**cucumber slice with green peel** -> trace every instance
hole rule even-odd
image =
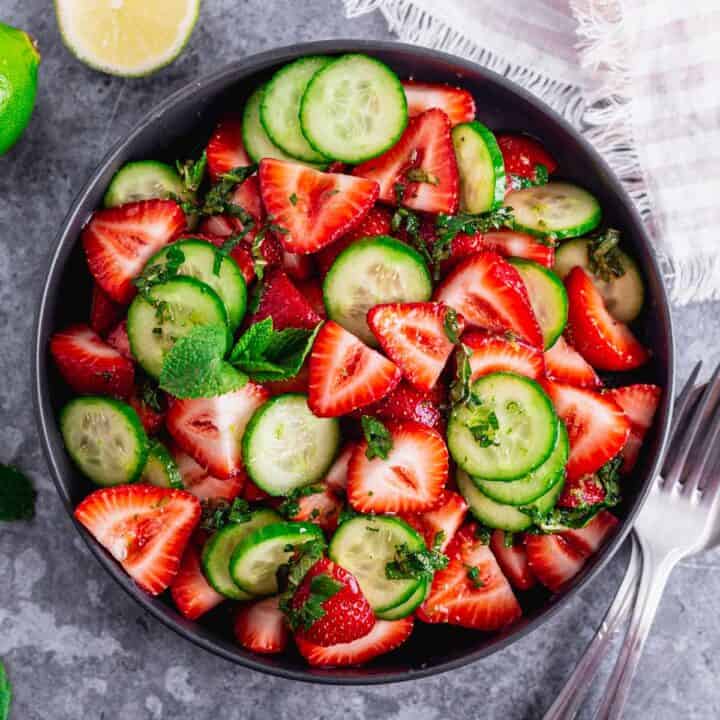
[[[253,415],[244,432],[242,443],[243,461],[248,473],[257,486],[274,496],[285,495],[295,489],[321,480],[329,468],[336,454],[341,438],[338,418],[321,418],[314,415],[307,405],[307,394],[290,393],[277,396],[264,403]]]
[[[226,597],[236,600],[250,600],[253,596],[238,587],[230,575],[230,561],[233,553],[242,540],[258,529],[273,524],[281,523],[282,519],[276,512],[270,509],[261,509],[251,513],[246,521],[238,523],[229,523],[213,534],[204,545],[201,558],[203,572],[210,585],[218,592]]]
[[[552,403],[539,384],[529,378],[507,372],[496,372],[481,377],[471,385],[471,395],[468,401],[453,408],[448,425],[447,436],[448,448],[455,462],[472,476],[493,480],[513,480],[521,478],[534,470],[547,460],[554,448],[557,440],[558,422]]]
[[[395,559],[397,547],[404,544],[411,550],[420,550],[425,547],[424,540],[412,527],[399,518],[387,516],[358,516],[343,522],[338,528],[328,548],[329,558],[353,574],[357,580],[363,593],[377,615],[384,613],[409,601],[424,581],[423,579],[389,579],[386,575],[386,566]]]
[[[414,612],[417,608],[425,599],[429,590],[430,584],[427,580],[423,580],[418,586],[414,593],[405,601],[397,606],[376,614],[377,617],[384,620],[397,620],[406,617]]]
[[[508,261],[517,269],[522,278],[527,289],[532,308],[543,333],[544,346],[546,350],[552,347],[566,326],[568,314],[568,300],[566,291],[561,278],[551,270],[533,261],[512,258]]]
[[[149,300],[143,295],[137,295],[128,309],[127,330],[132,354],[145,371],[154,378],[159,378],[165,357],[176,341],[187,334],[194,327],[200,325],[227,325],[227,315],[223,301],[209,286],[193,278],[181,276],[153,286],[148,290]]]
[[[146,463],[141,476],[141,481],[155,486],[168,488],[183,489],[184,486],[180,472],[175,461],[165,446],[157,440],[153,440],[150,444]]]
[[[176,169],[166,163],[150,160],[130,162],[123,166],[114,176],[109,185],[103,200],[104,207],[113,207],[132,202],[150,199],[165,199],[176,196],[186,200],[194,200],[194,194],[186,189]]]
[[[460,186],[460,211],[471,213],[481,213],[489,211],[501,205],[504,199],[506,186],[503,156],[493,133],[480,122],[474,121],[456,125],[452,131],[452,139],[459,172]]]
[[[370,346],[378,346],[377,340],[366,323],[367,312],[375,305],[394,302],[423,302],[429,300],[432,294],[432,280],[428,269],[422,257],[416,250],[387,235],[358,240],[340,253],[326,275],[323,285],[323,295],[328,317],[337,322]]]
[[[95,396],[73,398],[62,410],[60,416],[60,428],[68,453],[81,471],[96,484],[106,486],[132,483],[140,477],[146,462],[149,442],[138,415],[129,405],[111,398]]]
[[[492,481],[479,478],[471,478],[483,494],[498,503],[519,506],[528,504],[538,499],[564,478],[569,452],[569,445],[567,431],[563,423],[558,420],[558,434],[555,447],[549,458],[537,469],[521,479],[510,481]]]
[[[528,529],[533,523],[532,518],[518,507],[499,503],[486,496],[476,485],[465,472],[458,468],[456,479],[460,492],[468,503],[470,511],[480,522],[489,527],[505,530],[511,532],[518,532]],[[564,487],[564,479],[557,482],[541,497],[526,506],[536,508],[540,512],[544,514],[554,507]]]
[[[260,107],[260,120],[271,141],[283,151],[295,158],[309,162],[321,163],[327,162],[328,158],[314,149],[302,133],[299,116],[301,101],[307,86],[315,73],[334,60],[324,56],[308,56],[299,59],[285,66],[276,72],[265,87]]]
[[[505,197],[505,205],[513,208],[515,229],[539,236],[550,235],[557,239],[576,237],[588,233],[599,225],[602,215],[601,207],[596,198],[584,189],[571,183],[559,182],[550,182],[541,186],[534,186],[512,191]]]
[[[166,265],[173,252],[182,252],[185,259],[177,268],[178,275],[197,279],[212,288],[224,303],[230,328],[235,329],[241,322],[245,314],[247,302],[247,286],[242,272],[235,261],[229,257],[223,257],[218,266],[218,251],[211,243],[198,239],[186,239],[167,246],[150,258],[146,267]]]
[[[590,239],[579,238],[565,242],[556,250],[554,270],[563,280],[573,267],[580,266],[592,277],[594,284],[602,296],[609,313],[617,320],[624,323],[630,323],[640,314],[643,305],[645,292],[642,275],[637,264],[633,258],[618,248],[613,249],[624,271],[624,275],[605,278],[601,277],[590,269]]]
[[[314,74],[308,85],[301,102],[300,119],[302,131],[312,147],[324,156],[352,164],[356,164],[380,155],[396,143],[406,128],[408,120],[407,102],[401,82],[395,73],[379,60],[360,54],[347,54],[336,59]]]
[[[280,522],[267,525],[254,530],[241,541],[233,552],[230,561],[230,576],[238,587],[251,595],[260,596],[272,595],[278,593],[277,571],[280,566],[286,563],[293,553],[295,547],[311,540],[323,540],[323,533],[316,525],[308,523]]]

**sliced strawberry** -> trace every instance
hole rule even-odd
[[[402,204],[416,210],[432,213],[456,213],[459,200],[459,174],[450,132],[451,125],[447,115],[440,109],[430,109],[411,119],[400,140],[385,153],[356,167],[353,171],[354,175],[377,181],[380,189],[379,199],[393,205],[397,204],[396,185],[404,186]]]
[[[557,169],[557,163],[538,141],[526,135],[518,134],[498,134],[496,138],[502,154],[506,173],[509,183],[512,175],[518,176],[533,181],[537,180],[536,170],[538,165],[544,165],[550,175]]]
[[[164,424],[166,413],[166,401],[163,393],[158,390],[156,394],[158,402],[158,408],[154,407],[147,403],[139,388],[135,386],[128,400],[128,402],[138,415],[145,430],[149,435],[153,435],[160,431]]]
[[[367,322],[386,354],[399,368],[409,383],[419,390],[427,392],[435,385],[454,347],[454,342],[449,338],[446,326],[449,308],[441,303],[425,302],[427,303],[393,303],[377,305],[367,313]],[[457,335],[461,334],[464,328],[464,319],[456,314],[456,325]]]
[[[297,649],[310,665],[319,667],[354,666],[366,663],[381,655],[388,653],[400,646],[410,637],[413,627],[413,617],[409,616],[400,620],[393,621],[377,620],[371,631],[364,636],[351,642],[327,646],[316,644],[300,636],[296,637]]]
[[[444,426],[444,419],[439,407],[436,396],[437,392],[429,393],[421,392],[405,382],[400,382],[393,390],[389,392],[379,401],[353,412],[353,416],[369,415],[384,420],[407,420],[414,421],[437,430],[442,430]]]
[[[356,579],[353,575],[327,558],[322,558],[311,567],[304,577],[292,599],[291,608],[297,612],[308,602],[313,591],[313,586],[318,582],[315,578],[322,577],[324,581],[332,580],[339,586],[336,592],[321,603],[324,614],[309,627],[300,627],[295,635],[319,646],[331,646],[343,643],[350,643],[368,634],[375,624],[375,616]]]
[[[607,462],[620,452],[630,431],[630,424],[620,407],[610,398],[588,389],[578,388],[568,385],[545,381],[544,386],[553,403],[558,414],[567,427],[570,444],[570,453],[567,469],[567,481],[572,481],[595,472]]]
[[[297,254],[283,249],[281,265],[287,274],[296,281],[308,280],[313,274],[314,270],[312,259],[309,255]]]
[[[134,359],[131,351],[128,333],[127,332],[127,324],[126,320],[122,320],[115,328],[111,330],[106,339],[107,344],[119,352],[124,357],[132,361]]]
[[[256,485],[253,481],[248,478],[245,483],[242,493],[242,497],[249,502],[263,502],[267,500],[270,500],[271,496]]]
[[[588,556],[596,552],[604,543],[609,536],[613,534],[620,521],[613,514],[606,510],[602,510],[583,528],[569,530],[561,533],[562,537],[578,550]]]
[[[560,336],[551,348],[544,353],[546,374],[548,378],[558,382],[586,388],[599,388],[603,384],[594,370],[576,350],[568,343],[564,337]]]
[[[558,507],[573,508],[586,507],[598,504],[604,501],[606,496],[605,488],[598,478],[594,475],[585,475],[583,476],[566,480],[562,493],[557,502]]]
[[[514,536],[512,541],[509,545],[505,543],[506,533],[501,530],[495,530],[491,535],[490,547],[500,567],[513,587],[519,590],[527,590],[534,586],[537,581],[530,568],[524,543],[524,535]]]
[[[412,118],[432,108],[437,108],[441,110],[447,115],[452,126],[475,119],[475,103],[473,97],[467,90],[449,85],[425,83],[409,80],[403,82],[408,108],[408,115]]]
[[[272,317],[274,329],[280,330],[290,327],[312,329],[321,321],[321,317],[315,312],[309,303],[282,270],[273,268],[266,272],[261,289],[259,304],[257,309],[250,319],[251,324],[257,322],[267,317]]]
[[[317,264],[321,274],[325,275],[336,258],[344,249],[359,239],[366,237],[391,234],[391,224],[392,214],[389,209],[379,206],[374,206],[353,229],[331,244],[321,249],[316,256]]]
[[[240,242],[230,251],[230,256],[236,263],[240,269],[248,286],[255,278],[255,269],[254,262],[249,244],[246,242]],[[217,234],[208,232],[188,234],[187,237],[193,239],[199,239],[211,243],[217,247],[221,247],[232,233]],[[223,216],[212,216],[202,223],[207,226],[212,226],[217,230],[223,230],[215,225]],[[263,251],[267,242],[263,242]],[[276,245],[273,240],[271,245]],[[264,253],[266,261],[268,260]]]
[[[222,479],[230,478],[242,472],[241,441],[246,426],[255,410],[268,399],[269,393],[261,386],[251,381],[240,389],[217,397],[180,400],[174,402],[167,415],[167,428],[179,446],[212,475]]]
[[[270,394],[272,396],[289,393],[300,393],[307,394],[309,381],[309,364],[307,360],[298,373],[294,377],[283,380],[272,381],[268,381],[263,384]]]
[[[442,263],[441,268],[444,273],[453,268],[460,260],[479,252],[494,252],[504,257],[517,257],[534,261],[550,269],[554,263],[555,250],[552,246],[539,242],[537,238],[528,234],[509,230],[502,230],[493,232],[481,233],[471,235],[460,233],[453,239],[449,257]]]
[[[467,514],[468,506],[463,497],[457,493],[446,489],[441,495],[434,508],[421,514],[416,514],[402,517],[422,534],[428,547],[433,547],[439,532],[443,534],[439,546],[440,551],[445,551],[463,522]]]
[[[132,362],[103,340],[85,324],[76,324],[54,334],[49,341],[50,352],[62,377],[75,392],[83,394],[104,394],[125,398],[131,393],[134,381],[134,368]]]
[[[185,489],[201,500],[220,499],[231,501],[243,493],[246,481],[246,476],[244,470],[227,479],[215,477],[202,467],[189,455],[176,446],[172,446],[171,453],[176,463]]]
[[[463,344],[472,350],[472,354],[469,359],[473,380],[483,375],[495,372],[510,372],[522,375],[537,380],[542,378],[545,372],[543,353],[538,349],[520,341],[497,335],[491,335],[476,331],[472,331],[465,334],[462,339]]]
[[[303,295],[317,315],[323,319],[327,318],[323,297],[323,292],[321,282],[316,278],[312,278],[307,280],[296,280],[295,284],[300,293]],[[297,256],[300,257],[308,257],[306,256]]]
[[[76,508],[74,516],[110,553],[143,590],[155,596],[167,588],[178,571],[181,559],[191,534],[200,519],[201,509],[199,501],[187,492],[141,484],[135,484],[100,489],[87,496]]]
[[[334,492],[337,496],[341,497],[345,495],[347,484],[347,474],[349,462],[355,447],[355,443],[348,443],[343,448],[338,456],[333,463],[326,475],[325,481],[329,489]]]
[[[641,366],[649,360],[649,353],[639,342],[627,326],[613,318],[607,310],[602,296],[585,270],[580,267],[574,267],[565,279],[569,305],[567,330],[568,338],[577,351],[596,369],[614,371],[630,370]]]
[[[643,442],[643,438],[636,430],[631,429],[626,442],[622,450],[623,463],[620,469],[623,474],[628,475],[634,468],[637,463]]]
[[[560,535],[555,534],[543,535],[527,534],[525,538],[525,546],[529,565],[533,574],[541,583],[554,592],[558,591],[582,569],[586,556]]]
[[[321,417],[332,417],[346,414],[357,408],[368,405],[382,398],[396,386],[401,378],[400,370],[390,361],[364,344],[341,326],[333,321],[327,321],[318,333],[310,357],[309,405],[313,413]]]
[[[299,511],[289,519],[299,522],[310,522],[316,524],[324,530],[331,533],[337,528],[339,515],[343,508],[343,504],[336,493],[329,486],[325,486],[322,491],[298,498]]]
[[[195,620],[211,610],[225,600],[224,596],[218,593],[209,585],[203,573],[200,560],[201,549],[190,541],[187,546],[181,562],[179,570],[170,587],[170,592],[173,602],[180,613],[188,619]]]
[[[392,438],[392,446],[386,459],[376,457],[371,460],[367,458],[368,445],[366,441],[360,442],[351,456],[348,468],[347,497],[353,508],[361,513],[404,513],[421,512],[432,509],[439,500],[448,478],[449,452],[440,433],[419,423],[405,421],[386,423]]]
[[[90,271],[98,285],[114,301],[123,305],[128,304],[136,293],[132,281],[143,269],[147,260],[164,246],[174,239],[186,224],[185,214],[176,202],[169,200],[146,200],[96,211],[82,233],[82,241]]]
[[[278,238],[287,251],[297,253],[312,253],[335,241],[359,223],[378,198],[378,187],[375,182],[347,175],[321,172],[300,164],[267,158],[261,161],[259,172],[261,192],[266,211],[274,218],[273,222],[289,231]]]
[[[251,165],[251,161],[245,150],[242,137],[242,122],[240,117],[235,115],[227,115],[219,121],[206,149],[208,171],[213,182],[217,181],[220,175],[239,167]]]
[[[428,597],[418,610],[418,618],[430,623],[448,623],[478,630],[493,631],[506,627],[522,615],[522,610],[508,582],[489,547],[476,538],[471,526],[459,530],[446,552],[451,560],[446,568],[436,572]]]
[[[104,335],[116,325],[121,319],[124,313],[124,307],[116,303],[101,289],[97,283],[93,283],[90,310],[90,326],[94,331],[100,335]]]
[[[271,597],[266,599],[242,606],[237,613],[234,625],[234,634],[238,642],[245,648],[256,653],[269,654],[281,653],[286,649],[290,635],[284,615],[278,605],[279,597]]]
[[[462,314],[468,326],[474,326],[496,332],[511,331],[521,339],[538,348],[543,348],[542,333],[532,309],[526,287],[516,269],[496,253],[486,252],[474,255],[461,262],[448,276],[436,290],[436,299],[444,302]]]
[[[228,215],[221,214],[206,217],[200,222],[197,232],[188,234],[189,237],[197,237],[201,236],[215,244],[220,244],[214,240],[210,240],[209,236],[216,238],[225,238],[235,233],[236,226],[232,217]]]

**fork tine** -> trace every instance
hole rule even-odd
[[[702,361],[699,361],[694,367],[680,394],[675,401],[673,417],[670,434],[671,442],[673,442],[675,434],[681,420],[687,411],[693,396],[693,391],[702,366]]]
[[[708,478],[703,489],[703,500],[712,493],[711,486],[712,482],[707,475],[706,470],[717,448],[716,444],[720,431],[720,413],[717,407],[714,410],[714,416],[707,432],[704,432],[704,436],[700,447],[694,448],[693,455],[693,468],[688,474],[684,482],[684,492],[689,494],[698,488],[703,478]],[[699,456],[698,461],[694,459]],[[710,489],[710,493],[706,492]]]
[[[665,487],[670,488],[678,482],[686,463],[690,450],[708,411],[713,405],[720,386],[720,365],[718,365],[703,392],[699,402],[695,409],[689,426],[682,436],[682,440],[676,450],[675,456],[665,477]],[[678,442],[680,438],[673,438],[673,443]]]

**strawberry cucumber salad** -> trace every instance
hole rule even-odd
[[[587,190],[556,178],[562,170],[538,141],[521,132],[497,133],[477,120],[474,99],[465,89],[401,79],[376,58],[354,54],[338,57],[304,57],[280,69],[233,113],[222,118],[200,157],[170,165],[152,159],[130,162],[118,171],[80,237],[93,283],[87,321],[55,332],[49,348],[59,373],[77,395],[60,411],[60,425],[69,456],[96,488],[77,506],[75,516],[147,594],[166,592],[185,618],[224,618],[240,646],[258,653],[280,653],[293,646],[313,666],[358,665],[398,648],[417,623],[447,623],[485,632],[503,630],[521,617],[530,587],[561,591],[618,525],[611,508],[618,504],[659,401],[660,387],[623,381],[622,371],[636,370],[652,358],[630,328],[643,307],[643,276],[615,229],[603,226],[601,206]]]

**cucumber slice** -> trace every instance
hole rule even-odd
[[[366,323],[367,312],[375,305],[394,302],[423,302],[429,300],[432,294],[432,283],[429,271],[421,255],[414,249],[399,241],[387,236],[378,236],[357,241],[340,253],[326,275],[323,285],[323,295],[328,317],[337,322],[370,346],[378,346],[377,340]]]
[[[594,284],[602,295],[609,313],[617,320],[624,323],[629,323],[636,319],[642,309],[645,293],[642,275],[637,264],[632,257],[620,249],[616,249],[621,264],[625,272],[622,276],[606,280],[591,272],[589,256],[590,239],[576,239],[564,243],[556,250],[554,270],[563,280],[573,267],[580,266],[592,276]]]
[[[243,435],[242,450],[244,463],[248,473],[257,486],[274,496],[286,495],[294,489],[316,482],[324,477],[334,458],[340,443],[340,426],[337,418],[319,418],[312,413],[307,404],[307,394],[290,393],[274,397],[264,404],[254,413]]]
[[[141,481],[153,485],[160,487],[183,489],[184,485],[176,463],[165,446],[157,440],[153,440],[150,444],[146,463],[141,476]]]
[[[230,328],[234,330],[241,322],[245,314],[247,299],[247,286],[242,272],[235,261],[229,257],[224,257],[216,274],[215,270],[218,254],[216,248],[208,242],[196,239],[187,239],[167,246],[150,258],[146,267],[167,265],[169,255],[174,251],[181,251],[186,259],[177,269],[177,274],[181,276],[192,277],[204,283],[214,290],[224,303]]]
[[[333,59],[323,56],[307,56],[285,66],[276,72],[266,85],[260,106],[260,120],[271,141],[283,151],[295,158],[309,162],[321,163],[328,161],[325,156],[313,149],[303,134],[300,125],[299,115],[301,101],[307,86],[315,73],[330,63]]]
[[[550,235],[557,239],[561,239],[579,236],[591,231],[599,225],[602,215],[601,208],[596,198],[585,190],[573,184],[562,182],[551,182],[545,185],[530,187],[512,191],[505,197],[505,205],[514,208],[514,227],[519,230],[540,236]]]
[[[207,285],[191,277],[178,277],[152,287],[149,291],[150,301],[142,295],[136,296],[128,311],[127,330],[132,354],[146,372],[157,380],[162,369],[164,358],[178,338],[185,336],[196,325],[227,325],[227,316],[224,304],[218,295]]]
[[[113,207],[133,202],[149,199],[166,199],[173,196],[178,196],[185,200],[194,200],[194,193],[187,191],[177,171],[171,166],[165,163],[151,160],[128,162],[115,174],[109,185],[103,200],[104,207]]]
[[[511,532],[517,532],[525,530],[532,525],[532,520],[528,514],[524,513],[517,507],[496,502],[482,493],[465,472],[459,468],[456,477],[459,490],[468,503],[470,511],[480,522],[489,527],[505,530]],[[565,482],[561,480],[557,482],[542,496],[533,502],[528,504],[528,507],[535,507],[542,513],[546,513],[554,506],[562,491]]]
[[[423,538],[409,525],[398,518],[386,516],[359,516],[341,523],[333,537],[328,550],[330,558],[355,576],[365,596],[376,614],[384,613],[409,601],[423,583],[422,579],[397,580],[386,578],[386,565],[395,559],[397,545],[406,544],[410,550],[419,550],[425,547]]]
[[[518,506],[525,505],[534,501],[546,493],[555,483],[560,481],[564,478],[569,452],[569,445],[567,431],[563,422],[558,421],[558,432],[556,444],[549,458],[537,469],[521,479],[510,481],[492,481],[473,477],[473,481],[483,494],[498,503]]]
[[[226,597],[237,600],[250,600],[253,596],[239,588],[231,578],[229,569],[231,556],[240,542],[257,529],[265,526],[282,522],[281,517],[274,511],[270,509],[261,509],[251,513],[247,521],[239,523],[229,523],[212,535],[205,544],[201,559],[203,572],[210,585],[218,592]]]
[[[528,378],[508,372],[496,372],[481,377],[471,385],[471,397],[466,403],[454,406],[448,423],[447,438],[449,451],[458,465],[471,475],[492,480],[514,480],[525,476],[546,461],[555,446],[558,429],[557,417],[550,400],[538,383]]]
[[[546,350],[552,347],[566,326],[568,314],[568,299],[564,285],[560,277],[552,271],[533,261],[513,258],[508,260],[517,269],[522,278],[527,289],[532,307],[543,334],[544,346]]]
[[[407,125],[408,117],[406,97],[401,82],[394,72],[379,60],[360,54],[348,54],[338,58],[316,73],[310,81],[302,99],[300,110],[300,121],[303,133],[313,148],[324,156],[349,163],[356,164],[377,156],[389,149],[401,136]]]
[[[62,410],[60,416],[60,427],[67,450],[74,462],[85,475],[98,485],[110,486],[134,482],[139,478],[145,465],[148,451],[148,439],[138,415],[129,405],[111,398],[92,396],[74,398]]]
[[[314,539],[323,540],[323,533],[317,526],[310,523],[279,522],[264,526],[253,531],[240,542],[233,552],[230,561],[230,576],[239,588],[252,595],[263,596],[277,594],[278,588],[276,575],[279,567],[287,562],[294,551],[294,547]]]
[[[456,125],[452,131],[452,139],[458,166],[460,182],[460,210],[469,213],[480,213],[489,211],[502,204],[505,194],[506,185],[504,163],[502,153],[492,132],[480,122],[474,121]]]
[[[375,614],[379,619],[390,620],[397,620],[406,617],[414,612],[417,608],[426,599],[431,584],[426,580],[422,580],[415,591],[407,600],[395,607]]]

